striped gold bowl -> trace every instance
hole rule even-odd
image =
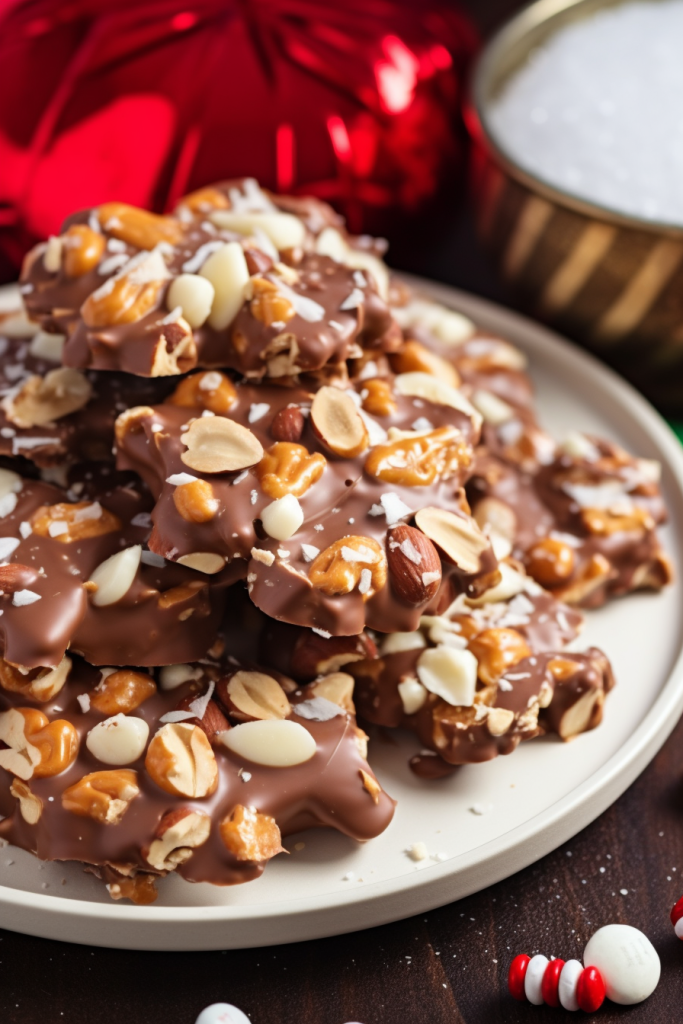
[[[596,9],[615,5],[614,0],[538,0],[515,17],[488,43],[475,69],[467,113],[468,126],[473,140],[472,174],[479,234],[519,303],[531,313],[581,342],[622,372],[661,407],[672,413],[683,411],[683,227],[638,219],[585,201],[527,172],[505,151],[491,129],[487,113],[491,100],[534,48],[563,25],[591,15]]]

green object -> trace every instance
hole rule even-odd
[[[669,424],[676,434],[681,442],[683,442],[683,421],[677,420],[668,420]]]

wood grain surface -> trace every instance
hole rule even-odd
[[[675,938],[667,913],[683,890],[683,726],[681,722],[655,761],[610,810],[566,845],[512,878],[472,897],[407,921],[342,937],[270,949],[193,954],[131,953],[63,944],[0,931],[0,1023],[9,1024],[193,1024],[201,1008],[215,1001],[235,1002],[257,1024],[376,1024],[560,1024],[583,1016],[514,1002],[506,993],[506,972],[512,956],[521,952],[580,958],[587,938],[601,925],[622,921],[644,929],[662,957],[663,977],[650,1001],[630,1009],[607,1003],[595,1018],[603,1024],[675,1024],[683,1019],[683,944]],[[477,248],[470,218],[461,211],[458,221],[427,245],[407,246],[397,262],[406,268],[499,299],[504,297]],[[514,0],[471,0],[467,5],[485,31],[520,4]]]

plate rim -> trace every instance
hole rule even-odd
[[[416,873],[364,884],[362,888],[256,905],[145,907],[101,903],[25,891],[0,885],[1,926],[22,933],[112,948],[172,950],[234,949],[283,944],[332,936],[378,926],[450,903],[505,879],[552,851],[598,817],[628,788],[669,737],[683,709],[683,640],[670,671],[647,713],[622,746],[590,776],[549,807],[484,844]],[[638,427],[664,455],[666,467],[683,501],[683,448],[666,421],[633,387],[598,360],[542,324],[497,303],[447,285],[407,274],[397,274],[415,289],[464,313],[484,328],[523,335],[532,353],[552,344],[554,359],[574,372],[582,368],[622,412],[627,408]],[[264,944],[263,926],[267,921],[270,931]],[[74,935],[70,926],[78,922],[83,927]],[[97,931],[98,925],[106,928],[106,940]],[[131,943],[130,928],[134,928],[137,936]]]

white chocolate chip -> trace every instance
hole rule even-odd
[[[174,279],[169,288],[166,301],[168,309],[172,310],[180,306],[182,316],[192,328],[200,328],[205,322],[211,313],[215,295],[214,285],[206,276],[190,273],[183,273]]]
[[[126,765],[138,760],[143,754],[149,734],[149,726],[142,718],[119,714],[99,723],[89,732],[86,741],[86,746],[93,756],[103,763],[113,765]]]
[[[418,677],[426,689],[440,697],[452,706],[472,706],[476,689],[478,663],[471,651],[458,649],[445,645],[439,645],[435,648],[427,649],[421,654],[417,664]]]
[[[422,706],[427,696],[427,691],[423,685],[413,677],[402,680],[397,687],[403,706],[405,715],[411,715],[417,712]]]
[[[294,535],[301,526],[304,520],[304,513],[298,500],[293,494],[287,494],[281,498],[275,500],[263,509],[261,513],[261,520],[264,529],[269,536],[280,541],[287,541]]]

